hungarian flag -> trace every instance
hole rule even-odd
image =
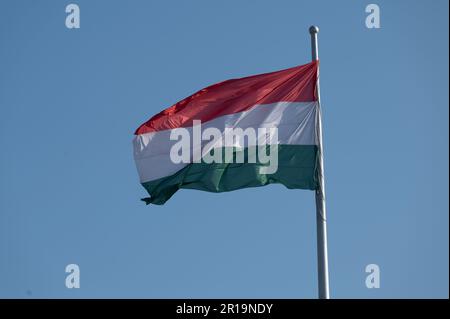
[[[261,186],[273,183],[280,183],[290,189],[305,189],[314,190],[318,188],[319,143],[318,133],[320,120],[320,113],[316,89],[318,77],[318,60],[308,64],[274,72],[225,81],[207,87],[184,99],[149,119],[136,130],[134,140],[134,157],[141,183],[151,197],[142,199],[148,204],[163,204],[179,189],[194,189],[212,192],[224,192],[243,188]]]

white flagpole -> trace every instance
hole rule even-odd
[[[319,152],[318,179],[319,183],[319,189],[315,190],[316,210],[317,238],[318,274],[318,290],[320,299],[329,299],[329,287],[328,264],[327,239],[326,213],[325,194],[323,159],[322,132],[322,126],[320,100],[320,94],[319,77],[318,75],[316,90],[319,107],[317,126],[317,133]],[[317,35],[320,29],[316,26],[311,26],[309,30],[311,37],[312,60],[315,61],[319,60],[318,55],[318,42]]]

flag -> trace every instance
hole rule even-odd
[[[277,183],[281,184],[290,189],[305,189],[314,190],[318,188],[319,143],[318,133],[320,113],[316,90],[318,75],[318,60],[311,63],[279,71],[224,81],[205,88],[182,100],[149,119],[136,130],[133,142],[135,161],[141,183],[151,197],[142,199],[148,204],[164,204],[178,189],[193,189],[214,192],[222,192]]]

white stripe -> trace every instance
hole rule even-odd
[[[244,130],[248,128],[255,128],[253,129],[276,127],[278,128],[278,144],[303,145],[316,145],[315,129],[317,106],[317,102],[281,102],[273,104],[257,105],[246,111],[219,117],[207,122],[201,123],[202,131],[209,127],[216,128],[223,132],[225,128],[241,128]],[[170,134],[172,130],[156,131],[135,136],[133,141],[134,147],[134,156],[141,182],[146,182],[174,174],[188,164],[183,163],[175,164],[170,160],[170,149],[177,141],[170,140]],[[191,158],[193,153],[199,152],[208,141],[202,141],[201,148],[191,151]],[[187,128],[192,137],[192,127]],[[221,147],[222,145],[217,144],[213,147]]]

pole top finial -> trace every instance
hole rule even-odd
[[[319,29],[318,26],[313,25],[311,26],[310,26],[309,30],[310,34],[315,34],[319,33]]]

